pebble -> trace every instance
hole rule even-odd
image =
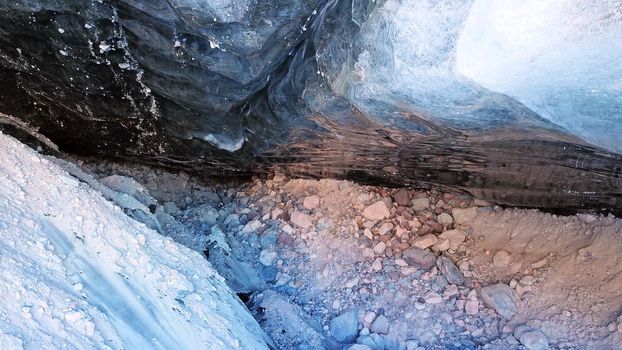
[[[458,208],[454,208],[452,211],[452,215],[456,223],[456,224],[463,225],[470,224],[473,220],[477,214],[477,210],[476,206],[471,208],[464,208],[466,209]]]
[[[544,350],[549,347],[548,340],[542,332],[538,330],[534,330],[530,328],[525,325],[520,325],[515,328],[514,333],[514,337],[528,350]]]
[[[417,198],[412,200],[412,206],[413,210],[418,211],[422,211],[430,208],[429,199],[426,197],[423,198]]]
[[[364,210],[362,214],[365,218],[369,220],[376,221],[384,219],[389,217],[390,213],[385,202],[383,201],[379,201],[369,206]]]
[[[308,228],[313,226],[313,217],[311,216],[298,211],[294,211],[291,215],[290,217],[290,221],[295,225],[304,228]]]
[[[389,233],[393,227],[393,224],[391,223],[384,223],[378,230],[378,234],[381,235],[385,235]]]
[[[460,245],[461,244],[465,241],[466,237],[462,231],[455,229],[454,230],[450,230],[446,231],[439,235],[439,238],[446,239],[448,239],[450,243],[450,249],[455,250],[457,250]]]
[[[405,207],[410,205],[411,201],[411,197],[408,191],[404,189],[397,190],[393,197],[394,201],[399,205]]]
[[[358,334],[359,323],[358,320],[358,311],[354,310],[342,314],[335,318],[330,321],[330,335],[336,340],[340,343],[346,344],[351,343],[355,340]]]
[[[436,235],[432,234],[428,234],[424,236],[419,238],[414,241],[413,246],[421,249],[425,249],[432,246],[438,242],[438,239]]]
[[[442,296],[435,292],[430,292],[425,295],[424,299],[427,304],[438,304],[443,302]]]
[[[256,220],[252,220],[246,224],[242,230],[242,234],[246,234],[254,232],[260,228],[261,228],[262,224],[260,221]]]
[[[395,259],[394,263],[396,263],[394,264],[400,267],[406,267],[409,265],[402,259]]]
[[[359,279],[355,277],[349,280],[345,283],[345,287],[348,288],[352,288],[358,284],[359,283]]]
[[[273,264],[277,257],[277,253],[276,252],[264,249],[260,253],[259,262],[265,266],[270,266]]]
[[[434,254],[429,251],[414,247],[412,247],[402,252],[402,259],[410,266],[425,270],[428,270],[435,266],[436,258]]]
[[[386,247],[386,243],[382,242],[379,242],[379,243],[375,245],[373,249],[374,251],[377,255],[382,255],[385,251]]]
[[[371,326],[370,331],[373,333],[384,334],[388,334],[389,332],[389,321],[387,317],[383,315],[379,315],[373,322]]]
[[[381,260],[382,259],[376,259],[372,264],[372,268],[374,271],[378,271],[382,270],[383,266]]]
[[[347,348],[347,350],[373,350],[372,348],[367,345],[363,344],[354,344]]]
[[[469,315],[477,315],[479,311],[479,301],[477,300],[467,300],[465,303],[464,308],[465,312]]]
[[[376,314],[376,313],[372,311],[370,312],[369,312],[365,315],[364,320],[367,324],[371,324],[375,319],[377,315]]]
[[[446,279],[450,284],[460,285],[464,285],[464,279],[462,274],[452,260],[448,257],[443,255],[436,259],[436,265],[441,273]]]
[[[431,247],[432,250],[438,252],[443,252],[449,250],[450,246],[450,241],[447,239],[440,239],[436,244]]]
[[[284,212],[281,208],[276,208],[271,211],[271,219],[274,220],[278,219]]]
[[[450,226],[452,223],[453,225],[453,217],[446,213],[441,213],[438,217],[437,219],[438,223],[444,226]]]
[[[303,203],[303,207],[309,210],[312,210],[318,207],[319,207],[320,202],[320,198],[318,196],[314,195],[312,196],[311,196],[304,198]]]
[[[374,237],[370,229],[369,228],[365,228],[364,232],[364,236],[371,240],[373,240]]]
[[[499,250],[493,257],[493,263],[494,267],[499,268],[506,268],[510,264],[512,260],[511,256],[508,252],[504,250]]]
[[[495,310],[500,315],[504,318],[509,320],[517,313],[516,300],[516,296],[513,290],[507,285],[500,283],[493,285],[484,287],[479,290],[479,294],[484,303]]]

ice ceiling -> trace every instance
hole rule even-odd
[[[92,1],[64,0],[0,0],[0,113],[3,130],[47,138],[66,151],[89,155],[118,157],[218,174],[261,172],[276,166],[300,175],[331,176],[400,185],[441,185],[462,189],[504,204],[560,208],[622,208],[622,1],[528,0],[142,0]]]

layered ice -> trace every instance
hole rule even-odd
[[[622,12],[619,1],[559,0],[536,1],[450,0],[122,0],[113,2],[0,0],[0,111],[11,118],[0,118],[0,127],[39,144],[46,139],[61,150],[89,155],[113,156],[218,174],[250,174],[279,166],[303,175],[335,176],[402,185],[437,183],[495,198],[488,198],[511,205],[614,207],[622,200],[620,187],[622,115]],[[19,117],[21,123],[5,122]]]

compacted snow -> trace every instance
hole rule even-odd
[[[265,336],[245,307],[200,254],[180,245],[126,216],[123,211],[85,183],[77,180],[49,160],[13,139],[0,133],[0,349],[176,349],[267,349]]]

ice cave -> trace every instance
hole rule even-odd
[[[0,349],[281,349],[285,350],[570,349],[622,349],[622,45],[622,0],[0,0]]]

